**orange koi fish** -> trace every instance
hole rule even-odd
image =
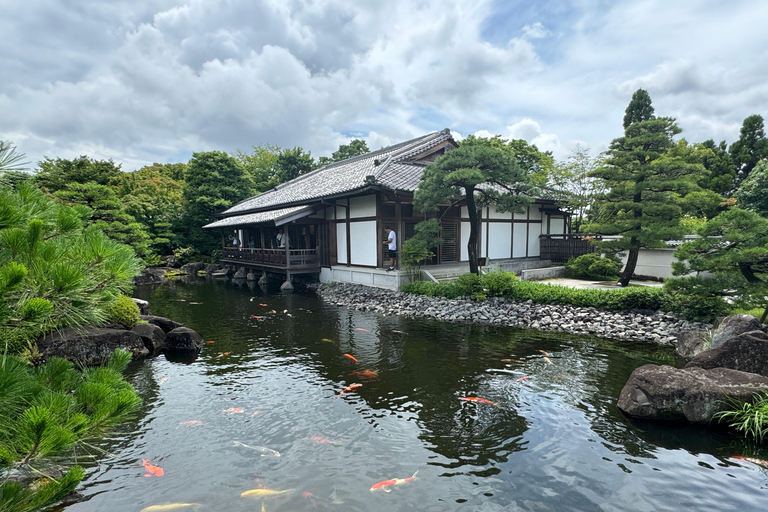
[[[390,492],[394,486],[404,484],[415,480],[418,471],[416,471],[411,477],[402,479],[395,479],[385,480],[377,483],[373,485],[370,489],[371,492],[378,491]]]
[[[252,319],[257,319],[259,320],[264,318],[262,316],[252,315],[249,317]]]
[[[189,426],[196,425],[202,425],[202,421],[198,420],[188,420],[190,421],[186,421],[179,424],[179,426],[184,426],[191,425]]]
[[[465,397],[459,398],[460,400],[465,401],[470,401],[475,402],[492,405],[498,405],[494,402],[483,398],[478,397],[474,397],[470,396],[471,397]]]
[[[222,357],[230,354],[230,352],[224,352],[219,354],[214,358],[220,358]]]
[[[507,358],[503,359],[501,359],[501,362],[515,362],[515,359]]]
[[[174,301],[181,302],[186,302],[186,300],[184,299],[177,299]]]
[[[358,363],[358,360],[353,356],[347,353],[344,353],[343,355],[348,358],[355,362],[356,363]]]
[[[211,340],[207,341],[206,340],[206,344],[215,344],[215,341]]]
[[[517,382],[521,382],[526,380],[530,378],[529,376],[524,376],[515,380],[516,384]]]
[[[142,459],[142,464],[145,469],[148,472],[143,476],[148,477],[154,476],[161,477],[165,474],[162,468],[152,465],[150,461],[146,459]]]
[[[374,380],[378,379],[378,377],[379,377],[377,372],[372,370],[367,370],[363,371],[355,371],[351,373],[351,375],[360,377],[365,379]]]
[[[259,306],[265,307],[269,306],[267,304],[263,303],[259,303]]]
[[[768,468],[768,461],[767,461],[760,459],[742,456],[732,456],[731,458],[748,462],[767,468]]]
[[[332,441],[327,439],[320,436],[311,436],[311,440],[316,443],[325,444],[329,444],[336,445],[341,444],[337,441]]]
[[[539,349],[539,353],[540,352],[546,356],[549,356],[549,353],[547,351]]]
[[[372,331],[362,328],[356,328],[354,329],[358,331],[369,332],[369,333]]]
[[[544,356],[543,358],[548,364],[552,365],[554,364],[548,357]]]
[[[234,407],[224,410],[223,412],[228,413],[243,413],[245,409]]]
[[[340,392],[338,396],[342,396],[345,392],[350,392],[362,387],[362,384],[351,384],[345,388]]]

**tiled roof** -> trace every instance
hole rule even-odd
[[[296,207],[286,208],[242,215],[230,216],[204,226],[202,228],[216,228],[249,224],[256,224],[268,222],[274,222],[278,224],[280,220],[286,217],[294,218],[297,215],[304,213],[308,215],[313,213],[313,208],[305,206],[298,206]]]
[[[445,129],[398,144],[328,165],[280,185],[274,189],[237,203],[222,214],[226,216],[262,211],[319,199],[361,189],[371,184],[366,178],[373,175],[376,184],[387,188],[411,191],[415,190],[424,168],[423,164],[406,162],[411,158],[452,139],[449,130]],[[205,227],[215,227],[211,224]]]

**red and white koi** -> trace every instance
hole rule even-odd
[[[342,396],[344,393],[353,391],[362,387],[362,384],[351,384],[345,388],[340,392],[338,396]]]
[[[222,412],[233,414],[237,414],[244,413],[244,409],[235,407],[230,408],[226,409]]]
[[[354,329],[358,331],[369,332],[369,333],[372,331],[362,328],[356,328]]]
[[[190,420],[188,421],[182,422],[178,425],[181,426],[194,426],[203,425],[202,421],[198,420]]]
[[[525,381],[526,380],[530,378],[530,376],[524,376],[515,380],[516,383]]]
[[[548,356],[549,356],[549,353],[546,351],[541,349],[537,350],[543,354],[543,355]]]
[[[761,466],[765,468],[768,468],[768,461],[767,461],[760,459],[742,456],[732,456],[731,458],[752,463],[753,464]]]
[[[496,403],[487,399],[478,397],[468,396],[470,397],[462,397],[458,400],[474,402],[492,405],[497,405]]]
[[[418,472],[417,470],[411,477],[401,479],[395,478],[396,479],[385,480],[374,484],[370,489],[371,492],[379,491],[390,492],[395,486],[404,484],[415,480]]]

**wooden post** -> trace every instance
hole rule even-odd
[[[347,263],[347,267],[351,266],[351,235],[350,212],[350,201],[348,198],[346,201],[346,243]]]
[[[288,233],[287,225],[284,231],[285,256],[286,260],[286,281],[282,284],[280,289],[283,291],[288,291],[293,290],[293,286],[291,282],[291,273],[290,269],[291,265],[290,258],[290,237]]]
[[[396,229],[395,233],[396,239],[396,251],[398,251],[398,255],[396,259],[396,268],[399,272],[400,268],[400,258],[401,238],[404,232],[401,225],[401,202],[400,198],[396,194],[395,199],[395,221]]]

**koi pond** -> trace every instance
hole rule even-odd
[[[659,346],[502,328],[492,328],[390,317],[340,308],[324,303],[312,293],[266,294],[255,286],[199,279],[137,289],[135,296],[150,300],[153,314],[172,318],[198,331],[208,341],[198,359],[172,361],[163,356],[134,365],[128,375],[145,401],[138,417],[98,444],[106,452],[90,465],[80,489],[87,500],[67,507],[67,512],[94,511],[127,512],[175,510],[224,511],[568,511],[764,510],[768,497],[768,474],[760,467],[730,456],[768,457],[728,434],[680,425],[641,424],[628,419],[616,408],[617,395],[633,369],[645,363],[674,364],[674,351]]]

